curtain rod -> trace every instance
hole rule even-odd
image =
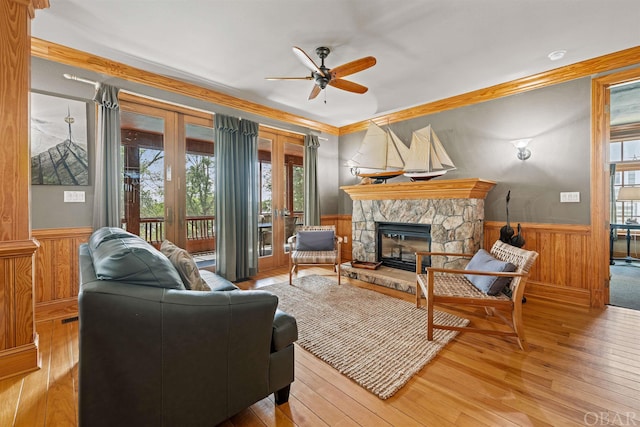
[[[66,74],[63,74],[64,78],[71,80],[77,81],[93,85],[96,89],[100,87],[100,83],[98,82],[82,78],[72,74],[64,73]]]
[[[100,86],[100,83],[95,81],[79,77],[75,75],[67,73],[64,73],[63,76],[67,79],[89,84],[94,85],[97,90]],[[173,103],[165,100],[161,100],[151,97],[124,90],[123,91],[142,97],[162,102],[181,106],[187,108],[191,108],[200,111],[211,113],[211,112],[193,107],[188,106],[184,106],[181,104]],[[273,126],[263,125],[276,129],[285,130],[289,132],[298,133],[304,135],[303,133],[293,131],[279,128]],[[312,131],[312,134],[316,134],[319,140],[324,141],[328,141],[328,139],[324,137],[318,135]]]

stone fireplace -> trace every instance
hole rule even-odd
[[[352,259],[377,263],[379,255],[376,244],[377,230],[377,223],[392,223],[428,225],[430,229],[430,250],[436,252],[475,253],[481,246],[483,241],[484,213],[484,200],[488,192],[495,186],[495,182],[475,178],[471,179],[440,180],[347,186],[341,188],[347,192],[353,200],[352,223]],[[459,267],[457,259],[446,260],[442,257],[434,257],[431,261],[435,267]]]

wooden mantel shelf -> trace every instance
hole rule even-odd
[[[392,200],[415,199],[446,199],[471,198],[484,199],[489,191],[495,186],[496,182],[477,178],[470,178],[466,179],[436,180],[425,181],[390,183],[345,186],[339,187],[343,190],[348,193],[353,200]]]

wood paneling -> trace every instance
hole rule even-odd
[[[343,237],[347,237],[346,242],[343,241],[341,250],[342,262],[351,261],[352,257],[352,246],[351,242],[352,232],[352,228],[351,215],[323,215],[321,218],[321,225],[334,225],[336,228],[336,235]]]
[[[598,284],[593,278],[593,253],[591,247],[591,227],[587,225],[566,225],[522,223],[522,233],[526,242],[524,248],[539,252],[539,257],[531,270],[525,294],[529,296],[547,299],[557,302],[583,306],[591,306],[592,293]],[[340,215],[338,216],[323,216],[323,223],[338,225],[338,234],[342,236],[349,235],[349,244],[343,244],[343,257],[345,261],[351,259],[351,215]],[[484,248],[490,248],[500,235],[500,228],[506,224],[487,220],[484,226]]]
[[[0,0],[0,134],[2,138],[0,145],[0,315],[0,378],[18,374],[39,368],[38,336],[35,330],[33,284],[33,269],[34,255],[39,243],[30,238],[30,169],[29,116],[30,64],[30,20],[34,14],[34,8],[44,6],[30,1]]]
[[[539,257],[530,273],[525,295],[549,299],[554,301],[587,306],[591,305],[591,291],[596,285],[593,275],[593,264],[592,251],[590,247],[591,235],[591,227],[584,225],[565,225],[522,223],[522,234],[525,240],[525,248],[539,252]],[[500,236],[500,229],[506,223],[487,221],[484,228],[484,247],[489,249]]]
[[[41,245],[36,257],[35,268],[36,272],[35,289],[36,317],[38,321],[51,318],[68,317],[77,313],[77,297],[79,290],[78,249],[81,244],[87,242],[93,230],[89,227],[82,227],[78,228],[42,229],[33,231],[33,235],[37,238]]]

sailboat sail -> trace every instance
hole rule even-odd
[[[393,131],[383,129],[371,121],[360,147],[349,163],[360,168],[379,170],[383,172],[367,173],[360,173],[361,177],[389,178],[403,173],[404,162],[409,150],[406,146]]]
[[[405,158],[405,176],[409,177],[413,180],[430,179],[444,174],[449,170],[456,169],[455,165],[445,150],[440,140],[433,130],[430,124],[427,126],[413,132],[408,154]]]
[[[367,130],[363,140],[356,154],[352,157],[351,161],[360,167],[363,167],[373,169],[385,169],[387,164],[387,154],[388,136],[386,132],[374,123],[371,122]]]

